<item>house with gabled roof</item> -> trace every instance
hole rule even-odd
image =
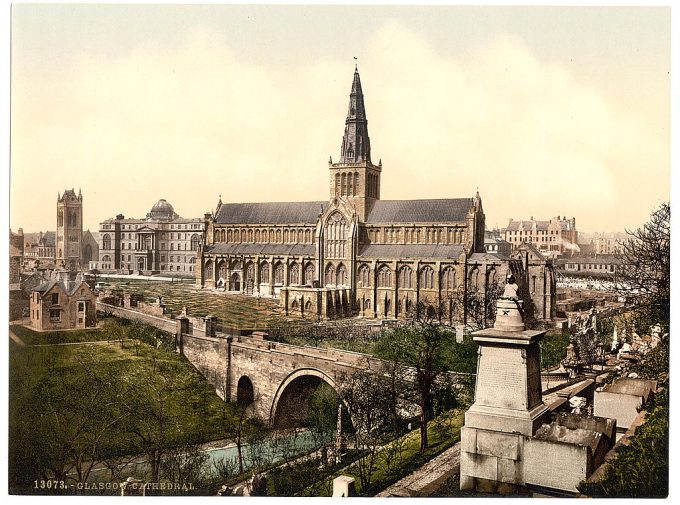
[[[33,329],[40,331],[96,327],[97,322],[96,311],[96,297],[88,284],[81,279],[69,280],[67,272],[61,272],[51,280],[43,282],[32,290],[30,300],[30,324]]]

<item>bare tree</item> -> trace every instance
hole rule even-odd
[[[664,203],[650,215],[650,220],[637,230],[627,231],[630,238],[621,243],[620,264],[616,273],[617,281],[617,290],[624,295],[633,298],[636,311],[647,325],[661,324],[668,328],[670,317],[670,203]]]

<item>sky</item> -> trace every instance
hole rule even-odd
[[[595,7],[313,6],[13,4],[11,16],[11,121],[10,226],[28,232],[55,228],[57,194],[71,188],[83,191],[85,229],[97,230],[100,222],[121,213],[128,217],[144,217],[157,200],[165,197],[182,217],[198,217],[214,209],[220,196],[223,202],[325,200],[328,196],[328,158],[338,159],[356,56],[362,81],[374,162],[382,161],[381,199],[399,199],[471,197],[480,190],[488,228],[507,226],[508,219],[575,217],[578,231],[613,232],[639,227],[659,204],[670,199],[670,78],[671,16],[669,7]]]

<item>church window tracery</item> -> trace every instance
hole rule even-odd
[[[422,267],[421,272],[420,287],[423,289],[434,289],[434,272],[432,268],[427,266],[423,268]]]
[[[331,286],[335,284],[335,267],[331,264],[329,263],[326,268],[325,271],[325,285],[327,286]]]
[[[370,287],[370,269],[368,265],[364,264],[359,268],[359,287]]]
[[[386,265],[382,265],[378,271],[378,286],[376,287],[382,288],[391,287],[392,281],[392,273],[390,268]]]
[[[337,269],[336,281],[336,285],[341,286],[345,286],[348,284],[347,281],[347,273],[345,268],[343,264],[340,264]]]
[[[275,265],[274,276],[274,283],[277,284],[283,284],[284,280],[284,265],[280,262],[279,262]]]
[[[412,289],[412,269],[408,266],[404,265],[406,266],[402,266],[399,272],[399,283],[400,287],[408,289]]]
[[[338,212],[334,212],[329,218],[326,225],[326,231],[325,235],[326,239],[326,256],[329,258],[346,258],[347,242],[347,224],[342,214]]]

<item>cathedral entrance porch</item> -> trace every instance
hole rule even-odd
[[[333,319],[351,317],[355,314],[351,302],[352,298],[351,288],[333,287],[316,288],[308,287],[281,287],[280,292],[280,301],[286,315],[297,315],[304,318]]]

